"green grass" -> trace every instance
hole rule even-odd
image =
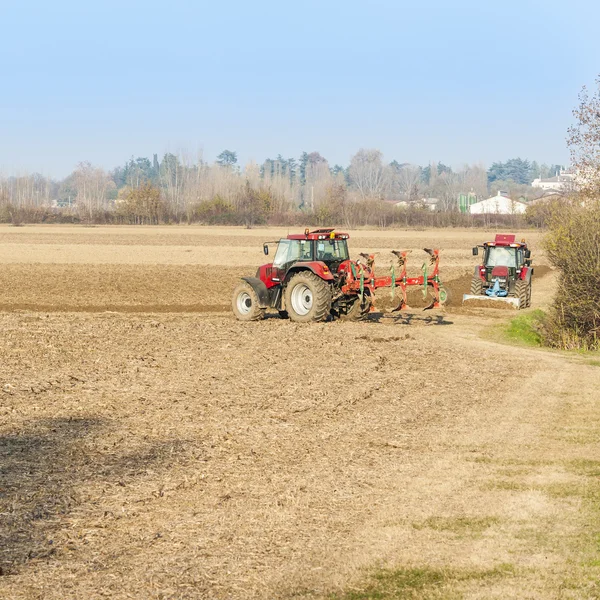
[[[571,469],[575,472],[579,474],[584,475],[591,477],[600,477],[600,460],[580,459],[570,461],[569,465]]]
[[[487,482],[481,485],[481,489],[485,491],[494,490],[501,490],[517,492],[530,491],[532,488],[532,486],[519,482],[511,480],[495,480]]]
[[[540,332],[541,326],[545,318],[545,313],[538,309],[530,313],[523,314],[511,320],[505,331],[505,336],[512,341],[521,343],[528,346],[541,346],[543,340]]]
[[[329,600],[393,600],[439,598],[439,589],[447,585],[456,590],[456,584],[482,580],[497,579],[513,575],[515,570],[512,564],[501,564],[494,568],[483,570],[435,569],[427,567],[419,568],[406,568],[382,569],[374,573],[361,588],[329,596]],[[443,597],[461,597],[455,592],[452,596],[448,593]]]
[[[422,522],[412,524],[413,528],[419,530],[427,528],[439,531],[447,531],[453,533],[465,535],[476,535],[481,533],[493,525],[497,524],[500,520],[496,517],[484,517],[480,518],[472,517],[456,517],[452,518],[440,517],[431,517]]]

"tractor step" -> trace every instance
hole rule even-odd
[[[520,304],[519,298],[515,297],[504,297],[481,295],[477,295],[463,294],[463,303],[467,301],[490,301],[499,302],[512,305],[519,310]]]

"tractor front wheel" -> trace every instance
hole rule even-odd
[[[263,319],[267,309],[260,307],[257,294],[249,283],[243,281],[234,289],[232,300],[232,307],[234,314],[239,321],[253,321]]]
[[[470,294],[478,296],[478,295],[482,295],[483,291],[483,283],[482,279],[478,277],[474,277],[472,280],[470,288]]]
[[[328,283],[310,271],[301,271],[291,278],[285,289],[285,307],[291,320],[298,322],[311,322],[324,321],[330,313],[332,300],[331,289]]]
[[[523,280],[518,280],[515,285],[515,293],[519,300],[519,309],[525,309],[528,305],[529,294],[528,292],[529,286],[528,282],[522,281]]]

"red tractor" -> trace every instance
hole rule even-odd
[[[269,255],[269,243],[278,244],[272,263],[260,266],[255,277],[244,277],[233,293],[232,308],[237,319],[246,321],[262,319],[268,307],[277,309],[282,317],[298,322],[324,321],[329,317],[360,321],[374,309],[375,289],[382,287],[400,288],[402,296],[397,310],[408,308],[406,286],[422,285],[424,297],[429,293],[434,298],[428,308],[437,308],[446,301],[446,292],[441,286],[439,278],[439,250],[426,249],[430,257],[429,265],[423,265],[423,276],[409,278],[406,272],[407,252],[393,252],[398,260],[398,274],[395,266],[391,265],[391,277],[374,277],[374,255],[361,254],[361,260],[350,261],[347,241],[350,235],[327,228],[291,235],[276,242],[263,243],[264,254]]]
[[[473,248],[473,255],[479,255],[479,248],[484,248],[483,264],[477,266],[472,280],[470,294],[463,295],[463,301],[470,300],[495,300],[509,303],[518,308],[528,308],[531,304],[531,295],[533,268],[531,264],[531,253],[525,241],[515,242],[515,235],[498,234],[493,242],[487,242]]]

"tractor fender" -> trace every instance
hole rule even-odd
[[[485,282],[485,277],[481,272],[481,265],[476,265],[474,271],[474,277],[477,278],[478,278]]]
[[[528,282],[530,281],[533,274],[533,268],[531,267],[523,267],[520,274],[520,279]]]
[[[329,282],[335,280],[333,275],[325,263],[318,261],[314,261],[294,265],[286,274],[286,281],[290,279],[291,276],[300,271],[309,270],[322,279]]]
[[[269,306],[269,293],[267,288],[263,281],[258,278],[254,277],[242,277],[241,279],[251,285],[257,296],[259,301],[259,305],[261,308],[265,308]]]

